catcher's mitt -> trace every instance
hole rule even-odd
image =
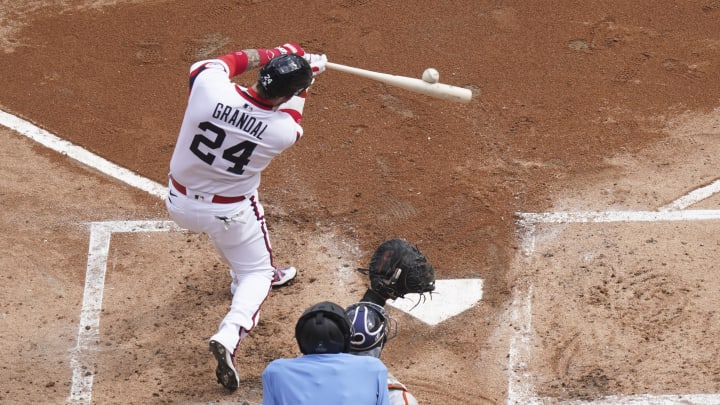
[[[358,269],[369,275],[370,283],[369,290],[383,298],[382,306],[385,300],[401,298],[410,293],[419,293],[424,299],[424,293],[432,293],[435,288],[435,274],[434,269],[422,252],[415,246],[402,239],[396,238],[383,242],[376,250],[371,258],[368,269]]]

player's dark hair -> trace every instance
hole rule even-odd
[[[312,81],[312,69],[308,62],[302,57],[294,54],[284,54],[276,57],[267,62],[258,72],[258,93],[261,98],[268,99],[297,95],[311,85]]]
[[[303,354],[323,354],[346,353],[350,351],[350,340],[353,333],[351,323],[342,307],[334,303],[326,301],[313,305],[304,312],[296,324],[295,334],[300,350]]]

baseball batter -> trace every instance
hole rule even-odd
[[[220,254],[230,266],[232,301],[229,311],[208,344],[217,361],[216,375],[219,383],[231,390],[237,389],[239,384],[235,353],[240,341],[257,325],[260,308],[272,286],[283,285],[296,276],[296,268],[277,269],[273,263],[272,250],[263,208],[257,192],[263,171],[277,155],[297,142],[303,135],[301,120],[308,89],[316,75],[324,71],[327,60],[326,55],[308,54],[297,44],[290,43],[271,49],[244,49],[214,59],[195,62],[189,70],[189,96],[183,121],[170,163],[169,194],[166,203],[169,214],[179,226],[193,231],[206,233]],[[236,85],[231,78],[259,67],[258,79],[251,87]]]

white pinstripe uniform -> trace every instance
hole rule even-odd
[[[263,209],[258,196],[261,173],[276,156],[299,140],[304,132],[299,124],[304,104],[304,97],[295,96],[277,109],[263,102],[252,89],[239,86],[231,81],[231,77],[244,72],[247,66],[240,62],[243,50],[212,60],[201,61],[192,65],[190,76],[190,92],[184,118],[170,163],[169,195],[166,204],[169,214],[179,226],[193,231],[207,233],[217,250],[230,266],[232,299],[231,307],[212,339],[221,343],[233,354],[239,343],[257,323],[260,307],[270,291],[274,270],[271,247]]]

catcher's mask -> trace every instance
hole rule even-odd
[[[353,326],[353,332],[350,342],[350,352],[359,355],[369,355],[379,358],[386,341],[397,334],[397,322],[379,305],[368,302],[359,302],[351,305],[346,308],[346,313]]]
[[[312,84],[312,69],[308,62],[302,57],[294,54],[285,54],[276,57],[267,62],[258,72],[258,85],[260,89],[260,95],[269,99],[274,98],[291,96],[300,94],[304,90]]]
[[[300,350],[304,354],[320,354],[347,353],[350,349],[350,338],[353,332],[351,323],[342,307],[334,303],[326,301],[313,305],[302,314],[296,325],[295,334]]]

